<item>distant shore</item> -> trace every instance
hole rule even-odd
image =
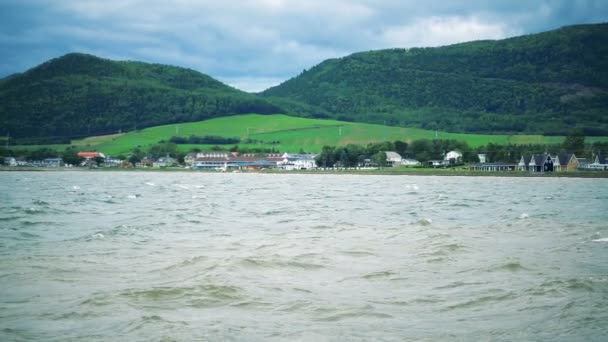
[[[514,171],[491,172],[489,171],[471,171],[463,169],[438,169],[416,168],[385,168],[381,169],[359,169],[311,170],[295,170],[291,171],[279,170],[245,170],[227,171],[224,173],[269,174],[304,174],[315,175],[319,174],[324,175],[392,175],[397,176],[401,175],[416,176],[445,176],[504,177],[512,177],[553,178],[557,177],[576,178],[608,178],[608,171],[584,171],[562,172],[533,173]],[[70,168],[63,167],[57,168],[24,167],[0,167],[0,171],[9,172],[118,172],[162,172],[222,173],[218,171],[203,171],[186,168],[89,168],[74,167]]]

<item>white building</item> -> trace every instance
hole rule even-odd
[[[422,164],[417,160],[413,159],[402,159],[401,164],[403,166],[417,166]]]
[[[447,161],[452,164],[456,163],[460,163],[462,162],[462,158],[463,156],[461,152],[457,151],[454,150],[447,153],[446,154],[444,158],[445,161]]]
[[[277,162],[277,167],[287,170],[300,170],[304,169],[307,170],[314,169],[317,167],[315,159],[316,155],[312,154],[293,154],[285,153],[280,157],[283,159]]]
[[[386,162],[387,166],[397,166],[401,165],[403,159],[401,155],[400,156],[397,152],[391,151],[385,151],[386,157]]]
[[[13,157],[8,157],[4,158],[4,164],[8,166],[17,166],[17,162],[15,158]]]

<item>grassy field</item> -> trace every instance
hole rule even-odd
[[[288,151],[295,152],[302,150],[309,152],[319,152],[324,145],[345,145],[350,143],[362,145],[375,142],[400,140],[410,142],[419,139],[452,139],[466,141],[472,148],[490,143],[505,144],[554,144],[561,143],[565,137],[547,137],[539,135],[484,135],[438,132],[428,130],[326,120],[300,118],[283,115],[266,115],[251,114],[225,117],[198,122],[177,124],[153,127],[134,132],[86,138],[72,141],[72,145],[85,149],[101,151],[109,155],[127,154],[135,147],[146,148],[163,140],[167,140],[172,136],[180,136],[187,137],[191,135],[232,137],[257,141],[251,144],[241,143],[242,147],[259,147],[274,148],[282,152]],[[195,147],[208,150],[209,145],[180,145],[180,150],[187,151]],[[586,142],[608,141],[608,137],[589,137]],[[69,145],[52,145],[47,147],[63,149]],[[36,148],[42,146],[28,146],[28,148]]]

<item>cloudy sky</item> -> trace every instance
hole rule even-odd
[[[228,84],[247,91],[259,91],[279,83],[328,58],[344,56],[357,51],[397,47],[435,46],[480,39],[496,39],[548,30],[571,24],[607,22],[608,18],[608,1],[602,0],[357,0],[121,0],[0,0],[0,77],[24,71],[49,59],[71,52],[84,52],[111,59],[144,61],[188,67],[210,75]]]

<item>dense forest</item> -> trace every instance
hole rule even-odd
[[[192,70],[169,66],[136,62],[117,62],[83,54],[70,54],[49,61],[26,72],[0,81],[0,134],[15,137],[48,137],[41,142],[48,143],[53,139],[62,143],[65,138],[126,131],[170,123],[198,121],[220,116],[253,112],[263,114],[281,112],[279,108],[256,96],[232,88],[208,76]]]
[[[393,49],[358,53],[342,58],[328,60],[277,86],[264,91],[261,96],[289,110],[293,114],[315,117],[328,117],[351,121],[377,123],[461,132],[522,132],[564,135],[576,128],[588,135],[608,135],[608,58],[608,24],[572,26],[543,33],[495,41],[479,41],[434,48]]]

